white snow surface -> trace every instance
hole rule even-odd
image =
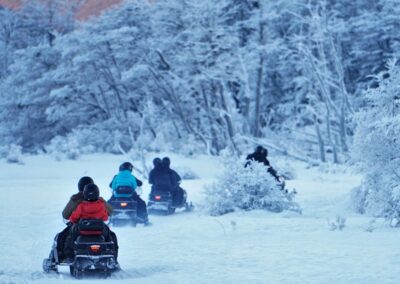
[[[351,189],[360,183],[360,177],[349,169],[339,167],[313,168],[307,169],[305,165],[297,162],[287,161],[296,171],[296,179],[287,182],[289,188],[296,188],[298,192],[297,200],[303,210],[302,216],[294,212],[272,213],[261,211],[237,212],[218,217],[208,216],[200,210],[204,186],[213,182],[223,170],[220,159],[208,156],[198,156],[189,158],[171,154],[172,167],[190,168],[198,175],[199,179],[183,181],[182,185],[188,192],[189,199],[197,206],[194,212],[179,212],[171,216],[149,216],[153,226],[112,228],[117,234],[120,246],[119,261],[123,271],[113,274],[111,278],[104,280],[84,279],[79,283],[364,283],[400,283],[400,261],[399,230],[391,228],[384,220],[376,219],[373,225],[368,225],[373,217],[355,214],[350,206],[349,198]],[[48,256],[54,236],[65,227],[60,214],[70,196],[77,192],[77,180],[84,175],[92,176],[100,188],[102,196],[109,199],[110,193],[108,184],[117,170],[119,164],[126,159],[122,156],[100,154],[84,156],[74,161],[68,160],[58,161],[48,156],[23,157],[24,165],[10,164],[0,160],[0,228],[0,283],[76,283],[64,266],[58,274],[44,274],[41,267],[43,259]],[[347,219],[344,230],[330,230],[328,222],[333,222],[338,214]],[[149,186],[145,179],[142,196],[147,201]],[[149,166],[155,155],[149,155],[146,160]],[[367,229],[372,226],[373,231]]]

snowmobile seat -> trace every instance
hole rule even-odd
[[[102,235],[91,236],[87,235],[88,236],[81,235],[77,237],[76,242],[79,243],[96,243],[105,242],[105,237]]]
[[[120,194],[125,194],[123,195],[129,194],[133,194],[134,190],[132,187],[126,186],[122,186],[118,187],[115,191],[115,193]]]
[[[89,232],[93,232],[92,234],[99,234],[98,232],[102,233],[104,230],[105,225],[103,221],[99,219],[80,219],[78,223],[78,231],[81,232],[79,233],[84,232],[83,235],[87,235],[91,234]]]

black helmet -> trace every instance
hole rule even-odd
[[[85,176],[81,178],[80,179],[78,183],[78,189],[80,192],[83,191],[85,186],[89,184],[93,184],[94,182],[92,178],[88,176]]]
[[[153,164],[155,168],[160,166],[162,162],[160,158],[156,157],[157,158],[153,159]]]
[[[260,153],[264,150],[264,147],[260,145],[258,145],[255,150],[255,152]]]
[[[84,196],[84,200],[89,201],[97,201],[99,197],[99,190],[98,186],[93,183],[85,186],[83,192]]]
[[[133,165],[129,162],[126,162],[122,163],[119,167],[119,171],[128,170],[129,170],[131,173],[133,169]]]
[[[168,169],[170,165],[170,159],[168,157],[164,157],[162,160],[163,165],[165,165]]]

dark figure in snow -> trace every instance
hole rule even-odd
[[[78,193],[72,195],[70,199],[62,212],[63,218],[68,220],[71,215],[82,201],[84,201],[84,196],[83,191],[86,185],[94,183],[92,177],[85,176],[79,179],[78,186]],[[61,263],[67,257],[66,253],[67,255],[71,251],[64,252],[66,245],[65,245],[67,237],[71,234],[72,224],[71,222],[68,222],[67,225],[63,231],[57,234],[55,238],[57,254]],[[113,208],[106,202],[106,209],[108,214],[111,214]],[[52,262],[55,262],[53,258]],[[104,201],[103,199],[99,198]]]
[[[276,170],[272,168],[267,158],[268,154],[268,150],[261,146],[257,146],[254,152],[250,154],[246,157],[247,163],[246,161],[245,167],[247,167],[250,163],[250,161],[256,161],[260,163],[262,163],[268,168],[267,170],[279,183],[283,183],[283,178],[279,176],[278,175]]]
[[[137,193],[136,190],[138,186],[140,187],[143,183],[132,174],[133,166],[130,162],[125,162],[119,166],[119,173],[113,177],[113,179],[109,185],[112,190],[112,196],[110,201],[116,198],[121,197],[127,197],[131,198],[137,202],[137,215],[144,224],[145,225],[150,225],[148,218],[147,208],[146,204],[140,197]],[[117,190],[120,188],[130,188],[129,193],[124,190],[123,194]]]
[[[179,185],[181,181],[181,178],[178,173],[170,168],[170,159],[167,157],[165,157],[161,160],[160,158],[156,158],[153,160],[154,168],[149,175],[149,183],[152,184],[152,191],[168,191],[172,193],[173,201],[174,205],[179,205],[183,203],[184,191]]]
[[[153,188],[155,183],[161,181],[160,176],[161,174],[162,176],[162,161],[160,158],[156,157],[157,158],[153,159],[153,164],[154,168],[150,171],[149,176],[149,183],[153,185],[152,188]]]
[[[67,258],[73,258],[73,244],[78,235],[78,230],[76,225],[80,219],[98,219],[104,221],[108,221],[109,213],[107,209],[107,204],[104,199],[100,197],[99,187],[93,183],[89,183],[84,187],[83,192],[84,200],[80,202],[76,208],[72,213],[69,218],[69,220],[72,224],[71,229],[71,233],[66,237],[64,252]],[[103,232],[104,237],[108,241],[113,241],[115,246],[116,254],[115,258],[117,259],[118,251],[118,242],[115,233],[110,230],[106,225]]]

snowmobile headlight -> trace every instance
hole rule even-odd
[[[121,207],[125,207],[129,204],[126,202],[122,202],[120,203]]]

